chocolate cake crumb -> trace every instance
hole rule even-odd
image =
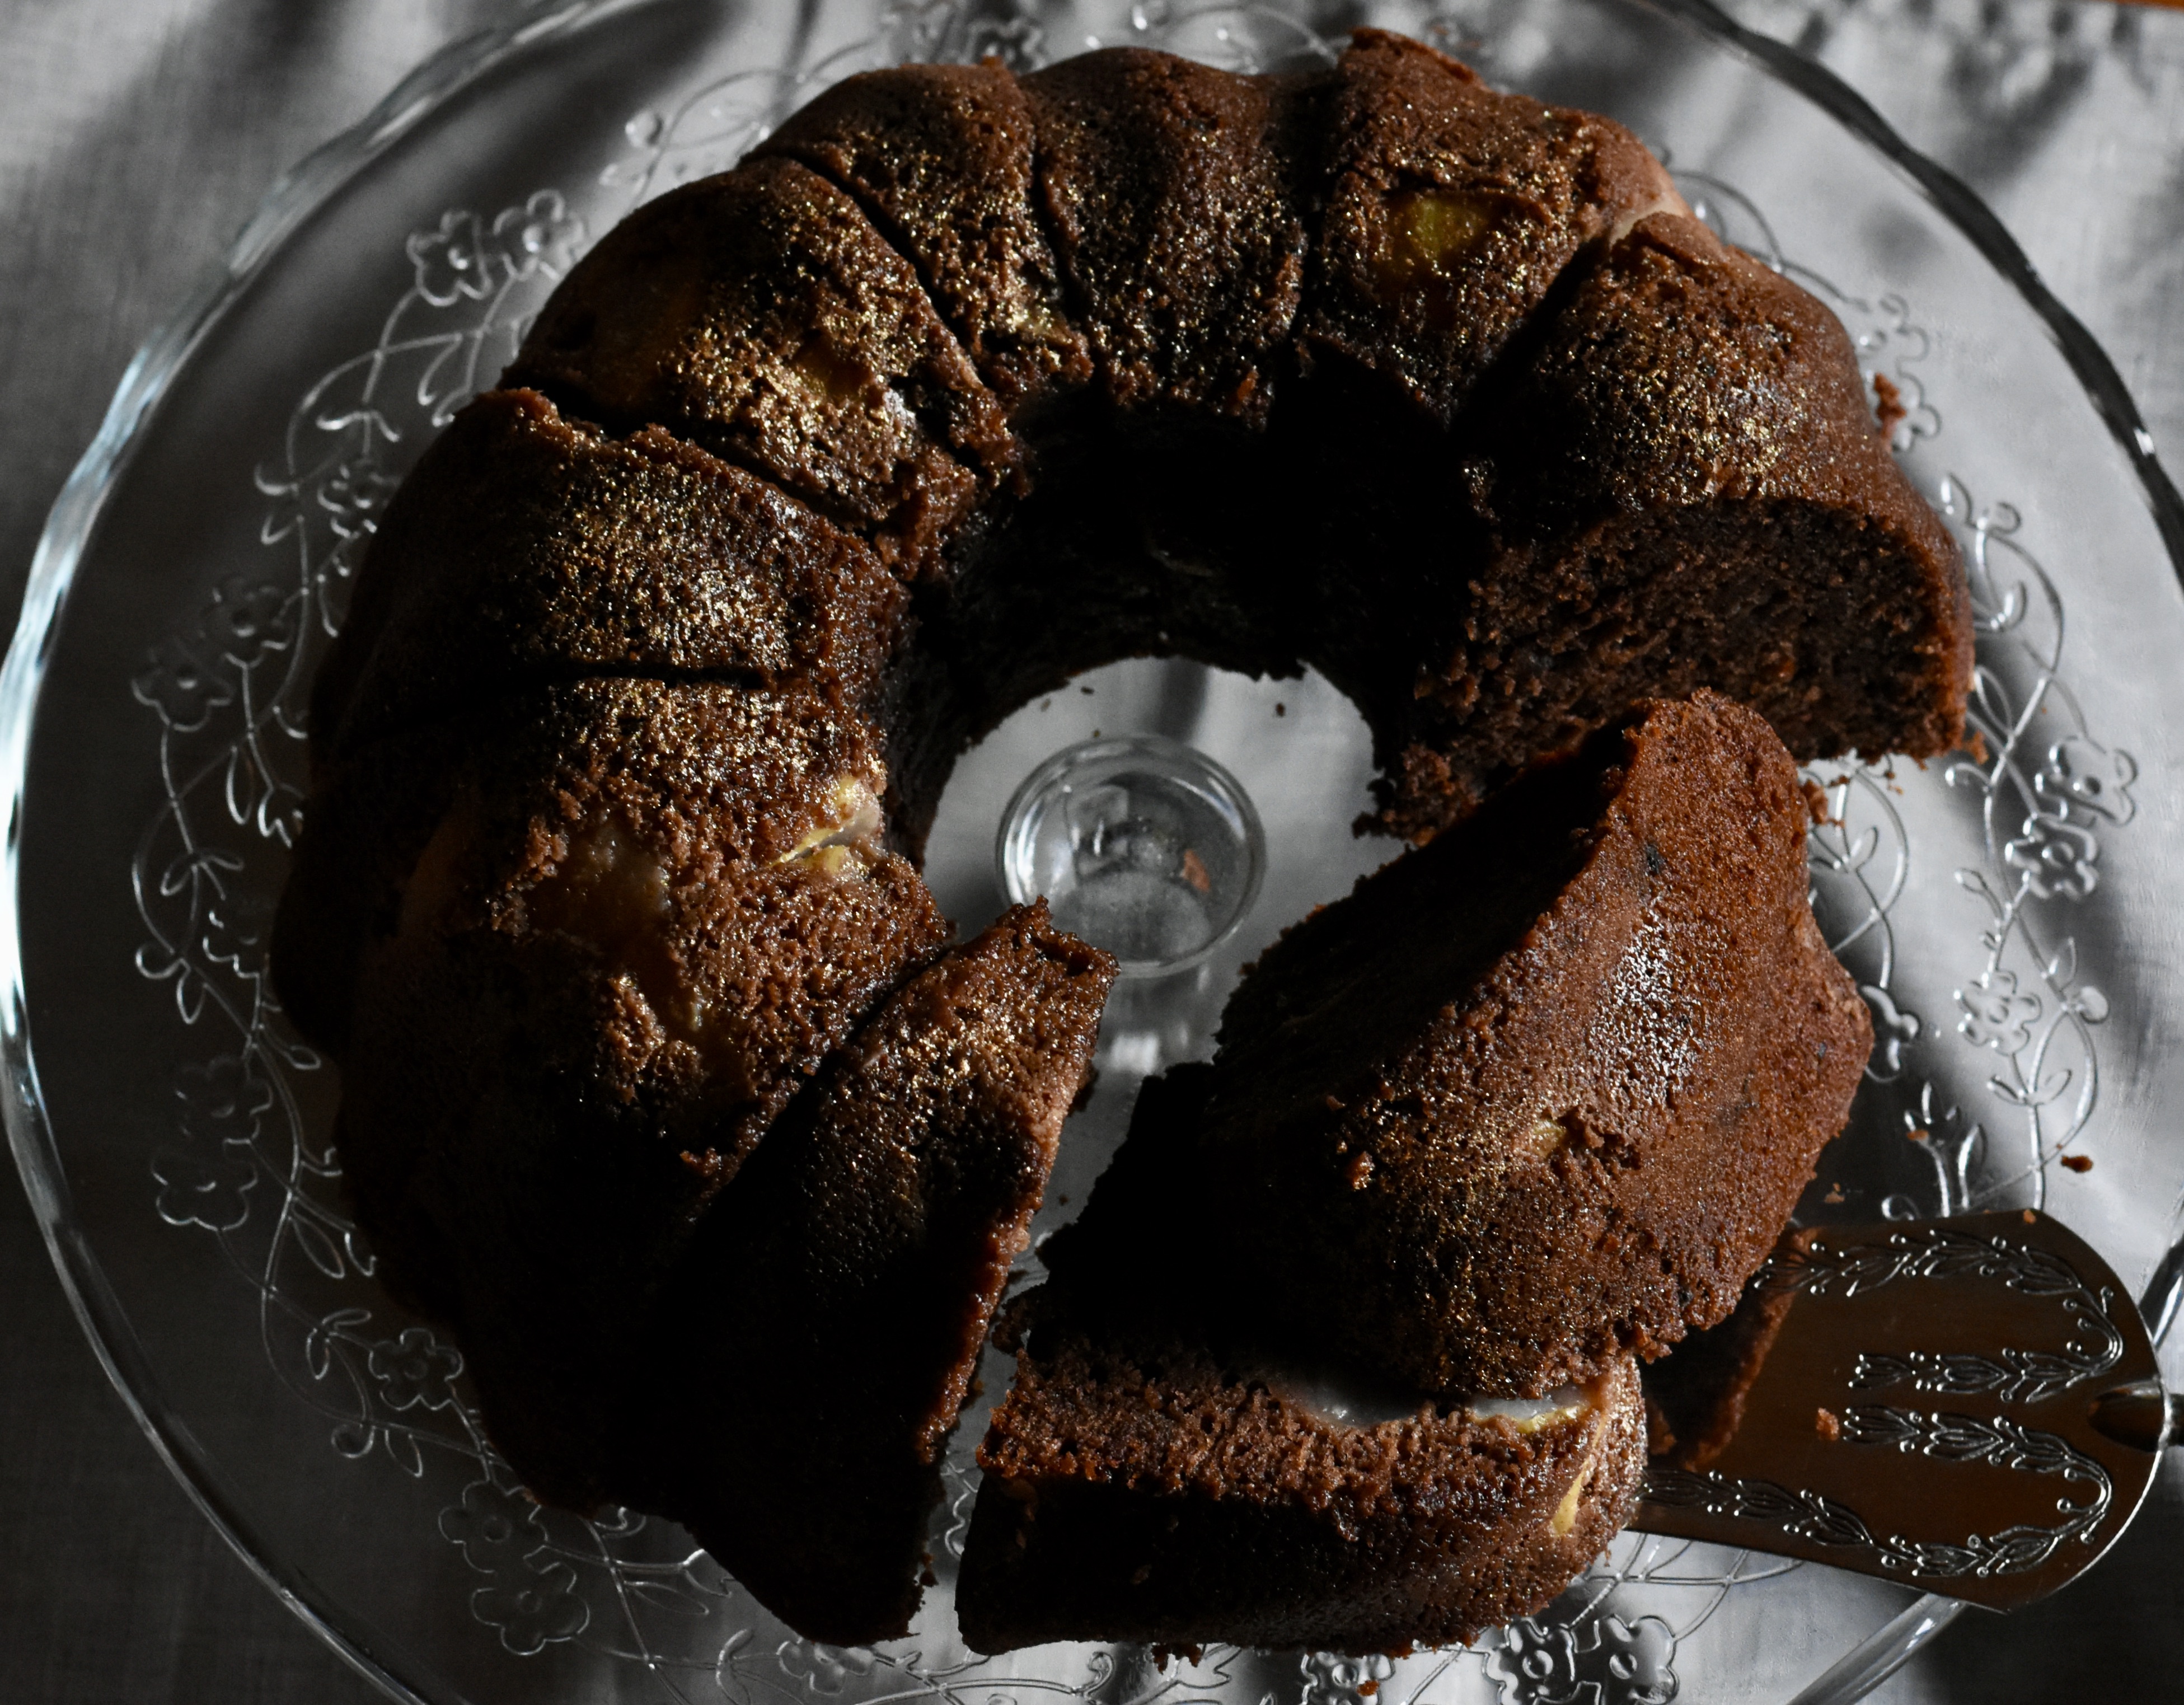
[[[1907,415],[1908,410],[1902,400],[1900,388],[1887,375],[1876,371],[1873,376],[1872,383],[1876,399],[1875,414],[1883,437],[1892,436],[1896,427]]]

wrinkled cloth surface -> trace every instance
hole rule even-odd
[[[440,44],[507,14],[508,0],[11,0],[0,14],[0,607],[14,610],[46,510],[91,436],[130,354],[209,266],[276,172],[363,112],[411,65]],[[1735,0],[1741,21],[1802,48],[1846,77],[1911,140],[1970,182],[1994,207],[2057,292],[2109,349],[2173,466],[2184,458],[2184,12],[2000,0]],[[0,1699],[15,1703],[360,1702],[380,1697],[268,1594],[200,1517],[137,1431],[71,1318],[20,1187],[0,1185]],[[2094,1580],[2008,1621],[1971,1612],[1875,1697],[1897,1702],[2170,1697],[2184,1660],[2184,1453],[2176,1452],[2149,1509]]]

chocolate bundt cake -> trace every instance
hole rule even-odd
[[[1557,1137],[1473,1187],[1435,1173],[1424,1106],[1442,1087],[1424,992],[1491,933],[1438,884],[1488,830],[1461,827],[1494,789],[1544,755],[1573,752],[1642,696],[1715,688],[1767,718],[1799,755],[1946,750],[1969,683],[1970,623],[1953,545],[1887,455],[1841,329],[1813,301],[1696,224],[1646,151],[1611,122],[1502,93],[1415,42],[1364,31],[1333,68],[1249,78],[1134,49],[1096,53],[1019,79],[999,65],[906,67],[850,79],[793,117],[744,165],[640,208],[571,271],[495,391],[459,414],[388,507],[311,704],[312,789],[270,951],[283,1003],[343,1069],[340,1154],[389,1284],[458,1333],[499,1447],[539,1494],[579,1507],[622,1500],[680,1514],[796,1626],[836,1641],[878,1640],[906,1626],[933,1464],[1089,1057],[1110,963],[1026,912],[958,949],[914,866],[956,754],[1031,695],[1122,655],[1176,655],[1258,673],[1319,668],[1361,706],[1383,772],[1375,827],[1424,842],[1386,880],[1452,933],[1388,938],[1371,894],[1268,957],[1228,1024],[1236,1060],[1384,953],[1386,1000],[1334,1017],[1249,1095],[1236,1066],[1206,1079],[1206,1151],[1269,1131],[1252,1212],[1306,1219],[1329,1189],[1318,1124],[1335,1097],[1377,1171],[1300,1257],[1333,1263],[1338,1237],[1417,1227],[1434,1262],[1377,1251],[1340,1306],[1384,1334],[1399,1377],[1435,1390],[1621,1379],[1622,1358],[1704,1315],[1775,1200],[1773,1173],[1654,1231],[1624,1104],[1691,1039],[1649,1032],[1621,1089],[1539,1040]],[[1733,978],[1674,1010],[1711,1048],[1721,1026],[1778,1042],[1707,1056],[1709,1085],[1747,1073],[1751,1108],[1715,1097],[1687,1139],[1713,1154],[1781,1106],[1825,1103],[1842,1070],[1796,1053],[1802,1013]],[[1591,1214],[1602,1261],[1557,1300],[1558,1256],[1513,1268],[1503,1297],[1488,1243],[1563,1190]],[[1565,839],[1541,858],[1608,906],[1600,940],[1684,892],[1606,831],[1584,869]],[[861,1371],[797,1422],[752,1413],[738,1372],[753,1355],[822,1359],[834,1344]],[[1519,837],[1592,822],[1546,780],[1477,820]],[[1438,1589],[1416,1630],[1455,1629],[1518,1600],[1508,1580]],[[1502,1450],[1456,1407],[1418,1422],[1421,1464]],[[1458,1049],[1446,1083],[1496,1108],[1524,1099]],[[795,1488],[837,1500],[805,1545],[783,1527]],[[816,1491],[823,1450],[854,1457],[870,1475]],[[1238,1368],[1198,1345],[1204,1390],[1233,1390]],[[1497,917],[1555,900],[1526,871]],[[1368,1109],[1380,1067],[1425,1074]],[[1104,1368],[1167,1350],[1089,1348]]]

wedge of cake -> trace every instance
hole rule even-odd
[[[1251,969],[1224,1014],[1216,1061],[1181,1070],[1142,1099],[1131,1135],[1083,1219],[1049,1245],[1056,1280],[1081,1290],[1133,1284],[1145,1249],[1190,1249],[1195,1284],[1334,1356],[1368,1352],[1373,1370],[1419,1391],[1529,1396],[1600,1377],[1625,1352],[1649,1353],[1725,1316],[1784,1225],[1823,1145],[1841,1129],[1870,1048],[1870,1016],[1813,921],[1804,850],[1808,811],[1795,766],[1761,717],[1719,695],[1643,704],[1567,759],[1540,765],[1456,828],[1361,881],[1353,894],[1294,927]],[[1185,1238],[1172,1216],[1194,1189],[1218,1206]]]
[[[1066,1117],[1085,1078],[1114,961],[1052,927],[1042,904],[1017,909],[905,983],[836,1059],[809,1098],[777,1123],[697,1233],[649,1343],[646,1403],[632,1410],[621,1496],[677,1518],[775,1613],[815,1639],[858,1645],[905,1633],[919,1596],[926,1519],[940,1491],[939,1463],[983,1348],[993,1313],[1045,1186]]]
[[[961,1589],[966,1636],[990,1650],[1059,1637],[1319,1645],[1362,1651],[1459,1638],[1551,1599],[1616,1530],[1635,1491],[1644,1447],[1636,1360],[1723,1318],[1778,1235],[1823,1145],[1841,1130],[1871,1045],[1866,1009],[1814,924],[1806,889],[1807,805],[1794,765],[1760,716],[1716,694],[1647,703],[1290,931],[1253,967],[1224,1015],[1217,1056],[1146,1084],[1128,1137],[1081,1218],[1042,1251],[1050,1281],[1028,1300],[1016,1385],[989,1428]]]
[[[1035,1324],[980,1453],[984,1478],[967,1541],[956,1601],[965,1640],[980,1652],[1088,1638],[1375,1652],[1458,1641],[1542,1605],[1585,1568],[1618,1529],[1635,1497],[1644,1463],[1645,1425],[1635,1362],[1624,1357],[1597,1380],[1532,1401],[1440,1405],[1342,1377],[1327,1378],[1159,1325],[1080,1327],[1063,1319]]]

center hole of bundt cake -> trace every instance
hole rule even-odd
[[[1167,973],[1199,962],[1237,928],[1251,908],[1264,875],[1266,844],[1257,811],[1236,777],[1194,747],[1162,736],[1146,734],[1091,739],[1068,746],[1035,768],[1018,788],[1004,815],[995,855],[1004,890],[1018,904],[1045,896],[1058,926],[1116,955],[1124,976]]]

